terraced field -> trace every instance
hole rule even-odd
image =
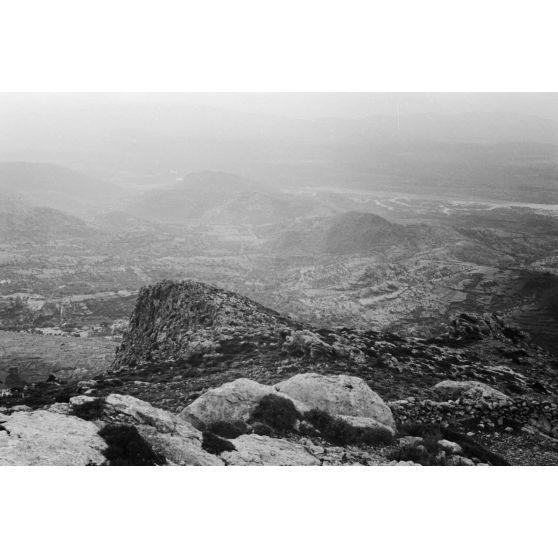
[[[54,336],[14,332],[0,331],[0,389],[16,384],[30,383],[45,380],[52,374],[61,379],[68,379],[74,377],[91,377],[107,369],[114,357],[118,341],[111,339],[98,337],[94,338],[80,338],[68,336]]]

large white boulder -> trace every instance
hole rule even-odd
[[[309,408],[323,410],[334,416],[361,417],[373,419],[393,433],[395,429],[395,422],[391,411],[379,395],[369,388],[365,381],[359,378],[345,375],[331,375],[325,376],[314,373],[307,373],[294,376],[287,380],[279,383],[274,386],[277,392],[300,402]]]
[[[98,434],[98,428],[95,424],[76,417],[42,410],[31,412],[17,412],[2,418],[0,433],[0,465],[45,465],[68,466],[101,465],[107,463],[103,453],[107,447],[105,442]]]
[[[191,422],[196,426],[200,427],[216,421],[232,421],[236,420],[247,421],[263,397],[269,395],[279,395],[272,386],[267,386],[246,378],[241,378],[209,390],[189,405],[180,413],[180,417]],[[293,402],[300,412],[307,410],[304,406]]]
[[[243,435],[231,441],[235,447],[237,451],[223,452],[220,456],[227,465],[246,466],[313,466],[320,465],[320,461],[310,453],[308,449],[300,445],[285,440],[252,434],[253,435]]]

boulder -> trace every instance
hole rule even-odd
[[[461,454],[463,451],[462,447],[458,443],[444,439],[437,441],[438,446],[442,449],[449,454]]]
[[[31,412],[16,412],[2,420],[0,432],[0,465],[54,465],[59,466],[76,465],[80,466],[89,465],[101,465],[107,463],[103,453],[107,446],[105,442],[98,434],[98,428],[95,424],[73,416],[68,416],[60,413],[42,410]]]
[[[218,421],[247,421],[258,404],[264,396],[272,394],[277,395],[276,391],[273,387],[264,385],[246,378],[241,378],[209,390],[188,406],[180,413],[180,417],[201,428],[203,425]],[[298,412],[304,412],[307,408],[295,402]]]
[[[119,421],[134,424],[140,435],[152,448],[155,452],[166,458],[170,465],[224,465],[220,459],[202,449],[203,434],[190,423],[179,416],[167,411],[154,407],[146,402],[130,396],[111,394],[105,400],[105,406],[104,415],[112,421]]]
[[[323,341],[317,334],[307,330],[300,330],[296,331],[291,331],[290,335],[286,336],[282,346],[283,350],[295,355],[302,356],[308,356],[314,359],[321,357],[332,357],[336,354],[336,350],[331,346]]]
[[[167,411],[154,407],[148,403],[131,396],[118,394],[110,394],[105,399],[105,407],[103,413],[104,416],[112,421],[152,426],[159,432],[166,433],[175,432],[177,425],[178,417]],[[69,402],[72,404],[74,400],[79,398],[74,398]]]
[[[506,402],[510,399],[505,394],[481,382],[475,381],[461,381],[445,380],[435,385],[433,389],[447,399],[463,398],[476,400],[481,399],[486,399],[499,402]]]
[[[379,434],[383,434],[389,436],[394,436],[394,429],[384,424],[373,418],[367,417],[359,417],[344,415],[338,415],[338,419],[339,418],[350,425],[357,428],[363,428],[374,431]]]
[[[275,388],[278,392],[304,404],[309,408],[322,410],[337,416],[361,417],[374,419],[393,433],[395,429],[395,422],[390,409],[384,402],[381,397],[369,388],[365,381],[359,378],[345,375],[337,375],[325,376],[313,373],[307,373],[294,376],[287,380],[276,384]]]
[[[315,466],[320,465],[320,461],[305,447],[282,439],[273,438],[252,434],[250,435],[243,435],[231,441],[234,445],[237,451],[223,452],[220,456],[227,465],[250,466],[250,465],[279,466]]]
[[[169,465],[194,466],[220,466],[224,465],[223,461],[216,456],[209,453],[202,449],[202,437],[201,433],[189,424],[190,430],[185,427],[181,427],[174,433],[161,433],[151,426],[138,426],[136,427],[140,435],[151,447],[155,452],[166,458]]]
[[[93,403],[97,398],[85,395],[74,396],[74,397],[70,398],[69,403],[69,408],[73,411],[77,410],[82,406],[91,403]],[[50,410],[53,406],[51,405]]]

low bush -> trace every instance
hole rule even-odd
[[[99,435],[104,439],[108,446],[104,453],[111,466],[141,466],[164,465],[166,462],[165,458],[157,454],[145,440],[140,435],[135,426],[120,424],[110,424],[105,426],[99,431]]]
[[[294,430],[297,423],[300,419],[301,415],[297,410],[291,400],[274,394],[270,394],[263,397],[258,404],[251,416],[251,422],[258,422],[266,424],[277,433],[283,434]]]
[[[26,405],[34,409],[50,405],[59,402],[65,403],[69,402],[70,398],[80,393],[76,383],[60,385],[45,381],[20,388],[11,389],[12,393],[7,402],[9,406],[18,405]]]
[[[221,437],[213,433],[208,431],[204,431],[203,434],[202,448],[209,453],[216,455],[220,455],[222,452],[229,451],[233,451],[237,448],[228,440]]]
[[[234,439],[241,435],[246,434],[249,429],[248,425],[242,421],[217,421],[207,425],[207,431],[223,438]]]
[[[304,418],[318,430],[322,438],[333,444],[344,446],[349,445],[376,445],[388,443],[392,440],[392,435],[386,430],[377,429],[365,427],[356,427],[339,418],[333,417],[329,413],[316,409],[314,409],[304,414]]]
[[[275,433],[273,429],[271,427],[264,423],[258,422],[252,424],[254,434],[265,436],[271,436]]]
[[[77,406],[72,409],[72,414],[82,419],[87,420],[96,420],[101,418],[105,407],[105,402],[104,398],[96,398],[92,401],[89,401]]]

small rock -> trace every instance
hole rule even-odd
[[[406,436],[399,438],[398,441],[397,440],[399,447],[410,447],[418,445],[423,443],[424,441],[425,440],[421,437],[411,436]]]
[[[461,454],[463,450],[462,449],[462,448],[458,443],[444,439],[438,441],[438,445],[449,454]]]

